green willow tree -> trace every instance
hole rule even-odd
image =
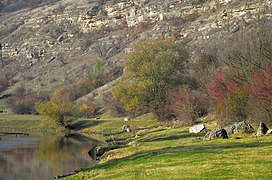
[[[159,39],[157,40],[151,40],[139,42],[132,47],[132,51],[129,52],[126,57],[126,67],[122,79],[117,82],[113,97],[119,98],[128,112],[144,112],[151,111],[155,113],[160,119],[165,118],[165,104],[168,93],[173,87],[184,83],[185,72],[184,63],[188,58],[187,48],[183,42],[176,42],[171,39]]]

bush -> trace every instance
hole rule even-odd
[[[81,117],[90,118],[97,117],[99,114],[100,107],[95,104],[93,99],[89,99],[86,103],[82,103],[81,107],[80,108],[80,115]]]
[[[114,98],[112,92],[108,92],[104,94],[103,95],[103,103],[108,112],[108,115],[111,117],[123,117],[127,115],[123,104],[121,103],[120,98]]]
[[[1,78],[0,81],[0,93],[6,90],[8,86],[8,82],[7,79],[3,78]]]
[[[35,108],[36,108],[37,112],[41,114],[43,118],[43,125],[51,125],[52,127],[52,124],[57,125],[62,127],[66,127],[66,125],[70,122],[74,120],[75,120],[78,115],[78,110],[79,110],[78,106],[76,106],[74,102],[71,101],[72,98],[71,93],[64,88],[58,88],[51,96],[49,101],[38,103]]]
[[[18,89],[17,87],[10,98],[9,97],[8,103],[11,107],[12,111],[17,114],[37,114],[36,110],[35,109],[35,104],[45,100],[48,99],[48,95],[44,93],[36,93],[38,94],[32,93],[27,93],[25,88],[23,87],[18,87]]]
[[[206,114],[208,110],[208,105],[209,105],[207,96],[205,96],[205,93],[202,93],[196,90],[194,90],[187,85],[183,85],[185,86],[180,86],[174,89],[173,94],[172,92],[170,103],[171,101],[171,109],[177,120],[181,121],[183,124],[190,125],[196,123],[198,118]]]
[[[184,43],[180,42],[175,42],[170,39],[161,39],[157,40],[144,41],[134,45],[132,51],[127,54],[126,59],[126,68],[122,79],[117,82],[115,91],[114,92],[114,97],[119,99],[125,106],[126,111],[130,113],[132,112],[141,113],[149,111],[156,112],[163,106],[170,90],[177,85],[184,83],[185,75],[185,71],[184,64],[188,57],[188,54]],[[164,119],[164,113],[157,113],[159,119]]]

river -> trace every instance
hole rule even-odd
[[[88,154],[89,149],[99,144],[97,140],[81,135],[74,135],[68,138],[57,134],[46,133],[37,135],[21,136],[17,137],[13,136],[4,136],[0,141],[0,180],[45,180],[52,179],[56,176],[71,173],[78,169],[85,168],[96,163]]]

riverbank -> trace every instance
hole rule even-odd
[[[195,134],[188,133],[188,127],[173,127],[165,125],[161,126],[143,129],[139,129],[133,134],[122,140],[127,143],[124,147],[107,152],[102,156],[98,165],[86,169],[74,175],[64,178],[69,180],[82,179],[201,179],[205,178],[212,179],[272,179],[272,174],[271,170],[272,162],[272,151],[271,153],[272,143],[271,141],[272,135],[256,137],[254,133],[250,134],[238,134],[232,135],[227,139],[217,139],[209,141],[205,141],[201,140],[205,133]],[[210,130],[214,128],[215,124],[207,124],[207,129]],[[122,139],[119,135],[115,135],[115,139]]]
[[[252,179],[272,179],[272,173],[270,169],[272,165],[272,143],[271,141],[272,135],[256,137],[254,134],[238,134],[232,135],[227,139],[217,139],[209,141],[205,141],[201,140],[205,133],[195,134],[190,134],[187,127],[180,127],[173,123],[165,123],[154,120],[149,115],[136,119],[125,122],[123,118],[117,119],[103,119],[99,120],[89,119],[79,119],[71,124],[75,127],[75,131],[92,136],[98,134],[99,138],[107,144],[123,144],[117,149],[111,150],[103,154],[98,165],[92,166],[72,176],[65,177],[65,179],[183,179],[211,178],[220,179],[243,179],[247,178]],[[29,130],[37,130],[39,126],[39,116],[22,116],[3,114],[0,117],[0,126],[17,130],[25,128]],[[121,132],[124,124],[131,126],[132,132]],[[207,121],[206,126],[208,130],[214,129],[217,125]]]

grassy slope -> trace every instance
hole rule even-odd
[[[193,179],[197,178],[218,179],[272,179],[272,173],[271,169],[272,163],[272,144],[271,140],[272,136],[265,136],[256,138],[253,134],[245,135],[234,135],[225,140],[219,139],[210,141],[192,140],[193,137],[204,135],[194,135],[187,132],[188,128],[178,128],[174,129],[163,127],[155,128],[137,131],[140,136],[136,139],[141,144],[138,146],[127,146],[123,148],[110,151],[105,154],[103,160],[97,165],[66,179]]]

